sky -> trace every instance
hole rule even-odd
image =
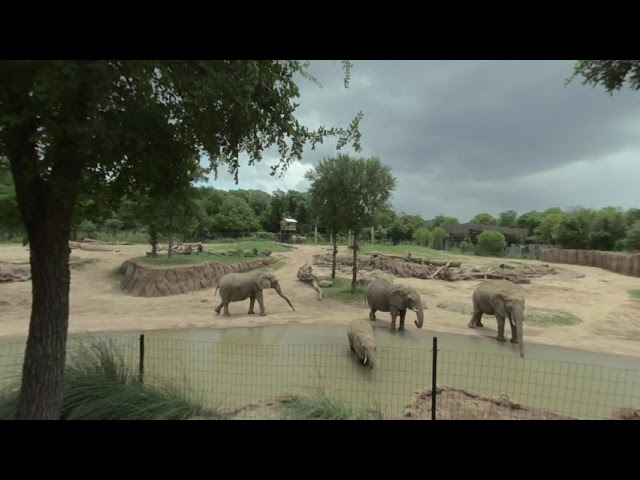
[[[297,118],[310,128],[338,126],[346,127],[361,109],[365,115],[360,125],[363,150],[358,153],[347,147],[345,153],[367,157],[375,156],[390,167],[398,182],[391,201],[396,211],[420,215],[427,219],[441,214],[455,217],[464,223],[483,211],[495,215],[510,208],[520,213],[553,207],[570,208],[576,206],[599,208],[610,205],[625,208],[640,207],[640,161],[640,94],[626,89],[611,96],[601,87],[582,86],[579,76],[566,89],[563,82],[571,74],[575,61],[560,60],[468,61],[424,60],[406,61],[373,60],[354,62],[349,89],[344,88],[344,74],[339,61],[312,61],[311,71],[324,84],[323,88],[302,79]],[[219,189],[302,190],[309,188],[303,174],[318,160],[336,154],[335,143],[330,141],[312,151],[307,149],[302,160],[291,165],[283,177],[269,175],[269,166],[277,162],[277,151],[266,151],[262,163],[248,167],[246,158],[241,160],[238,186],[223,167],[217,180],[210,179],[209,185]]]

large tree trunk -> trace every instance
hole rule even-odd
[[[333,247],[332,270],[331,279],[335,279],[336,274],[337,256],[338,249],[337,246],[337,235],[338,233],[336,228],[332,228]]]
[[[66,353],[68,323],[70,279],[69,261],[70,251],[68,242],[71,226],[71,214],[75,198],[75,192],[81,173],[81,161],[66,155],[66,149],[58,148],[56,154],[65,159],[55,166],[47,182],[43,181],[38,172],[36,149],[32,139],[35,131],[33,124],[25,123],[9,132],[7,145],[18,203],[29,239],[32,288],[32,309],[22,375],[21,389],[16,414],[16,419],[60,420],[62,403],[62,386]]]
[[[62,404],[62,389],[68,327],[70,280],[69,260],[70,252],[68,242],[70,227],[63,205],[48,208],[48,215],[42,218],[43,223],[34,227],[30,233],[30,255],[32,290],[32,311],[23,367],[22,384],[17,412],[17,419],[27,419],[56,420],[60,419]]]
[[[352,293],[356,293],[357,270],[357,234],[357,230],[353,228],[353,273],[351,289]]]

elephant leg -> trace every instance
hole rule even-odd
[[[350,336],[349,338],[350,350],[353,352],[355,352],[355,348],[353,342],[353,340]]]
[[[505,317],[496,314],[495,316],[497,320],[498,324],[498,333],[497,337],[496,337],[498,341],[505,342],[506,338],[504,337],[505,323]]]
[[[372,321],[376,321],[377,320],[375,316],[375,311],[376,313],[377,309],[373,308],[372,307],[369,315],[369,319]]]
[[[224,305],[224,312],[223,316],[226,317],[230,317],[229,308],[229,302],[226,302]]]
[[[264,304],[263,293],[262,291],[256,293],[255,297],[257,300],[259,304],[260,310],[260,316],[266,316],[265,308]]]
[[[395,307],[391,307],[390,311],[391,317],[391,322],[390,331],[395,333],[396,329],[396,319],[398,315],[398,311]]]
[[[254,309],[255,299],[255,295],[252,295],[250,298],[250,304],[248,314],[255,314]]]
[[[398,330],[399,331],[405,331],[405,327],[404,326],[405,322],[405,318],[407,311],[405,310],[400,310],[399,315],[400,313],[400,324]]]
[[[218,314],[220,314],[220,312],[223,306],[224,306],[224,302],[222,302],[213,310]]]
[[[518,343],[517,332],[517,326],[516,326],[514,321],[510,318],[509,317],[509,322],[511,330],[511,338],[510,342],[513,343],[517,344]]]
[[[467,326],[470,328],[482,327],[484,326],[481,321],[481,320],[483,313],[481,309],[476,305],[474,303],[474,311],[471,319]]]

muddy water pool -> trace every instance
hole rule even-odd
[[[314,387],[321,387],[330,394],[338,395],[354,407],[382,410],[386,415],[401,415],[416,390],[431,387],[433,368],[433,332],[408,327],[408,331],[392,333],[383,327],[376,328],[379,364],[372,370],[361,365],[349,349],[345,327],[317,325],[275,325],[247,328],[166,330],[70,336],[70,351],[79,339],[111,337],[117,343],[133,367],[139,368],[139,334],[144,333],[144,376],[146,384],[162,378],[184,383],[208,402],[219,402],[225,407],[235,407],[289,393],[307,393]],[[577,350],[526,344],[526,359],[519,358],[517,345],[496,342],[493,338],[438,333],[437,384],[460,388],[490,397],[502,396],[522,405],[580,418],[607,418],[618,408],[640,408],[640,360]],[[16,365],[14,355],[2,355],[5,345],[0,345],[0,367],[7,373]],[[15,354],[18,350],[15,340],[10,345]]]

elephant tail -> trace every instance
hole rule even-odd
[[[215,297],[217,293],[219,286],[216,286],[216,288],[214,292],[214,295],[213,296]]]

